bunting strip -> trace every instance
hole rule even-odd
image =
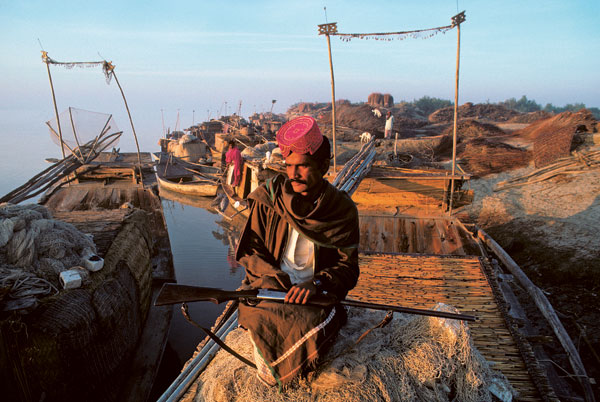
[[[109,85],[112,78],[112,68],[109,62],[105,61],[81,62],[60,62],[55,60],[48,56],[46,52],[43,52],[42,59],[45,63],[54,65],[58,65],[68,69],[71,69],[75,67],[84,68],[91,68],[99,66],[102,66],[103,72],[106,78],[107,85],[108,83]]]

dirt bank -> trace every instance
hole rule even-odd
[[[527,167],[491,175],[470,182],[476,196],[473,204],[463,209],[473,222],[490,234],[513,258],[533,281],[546,294],[579,351],[589,376],[598,379],[600,375],[600,362],[597,357],[600,346],[600,244],[597,226],[600,221],[600,169],[583,167],[577,173],[562,175],[536,183],[496,191],[502,183],[512,178],[527,176],[536,170],[532,163]],[[547,350],[553,361],[568,372],[572,372],[563,351],[555,341],[548,345],[545,341],[542,346]],[[553,336],[544,319],[530,302],[525,299],[526,309],[539,317],[538,331],[542,334]]]

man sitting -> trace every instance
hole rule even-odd
[[[330,164],[330,147],[328,139],[322,135],[313,117],[303,116],[288,122],[277,132],[277,142],[285,159],[287,178],[281,175],[275,176],[249,195],[250,214],[237,249],[236,258],[247,270],[242,286],[246,289],[273,289],[287,292],[285,304],[263,301],[255,305],[239,304],[239,324],[250,331],[259,378],[268,385],[285,384],[307,369],[312,368],[331,344],[340,327],[346,322],[345,310],[339,305],[327,308],[305,305],[318,292],[326,292],[342,300],[356,284],[359,276],[358,255],[359,230],[357,209],[348,195],[338,190],[324,179]]]

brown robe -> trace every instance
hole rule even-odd
[[[315,244],[315,277],[323,283],[322,289],[342,299],[356,284],[359,275],[358,260],[358,249],[359,233],[357,209],[350,197],[323,180],[320,194],[314,204],[306,205],[304,199],[294,193],[288,181],[282,176],[276,176],[248,196],[251,206],[251,211],[236,253],[236,258],[246,269],[246,277],[242,284],[242,288],[258,288],[288,291],[292,285],[289,276],[280,269],[280,262],[287,243],[288,224]],[[303,306],[262,301],[255,306],[241,304],[239,310],[239,324],[250,331],[253,340],[276,380],[281,384],[288,382],[305,369],[316,362],[345,320],[345,312],[341,306],[335,306],[335,310]],[[294,345],[298,346],[293,353],[286,354]],[[298,340],[307,337],[298,345]]]

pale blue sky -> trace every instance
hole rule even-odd
[[[450,25],[450,17],[465,9],[467,19],[461,29],[460,102],[494,102],[525,95],[543,105],[550,102],[557,106],[578,102],[600,108],[600,1],[535,1],[515,0],[493,1],[312,1],[131,1],[1,1],[0,6],[0,136],[19,132],[48,141],[44,121],[53,117],[52,100],[45,65],[41,62],[38,38],[51,57],[59,61],[85,61],[111,59],[128,100],[142,147],[151,152],[162,132],[161,108],[164,112],[165,125],[174,128],[178,108],[182,128],[214,116],[227,105],[229,114],[237,110],[242,100],[242,116],[270,109],[272,98],[277,100],[273,111],[281,113],[298,101],[330,101],[330,79],[326,40],[317,34],[317,25],[326,22],[323,7],[327,7],[327,21],[338,23],[339,32],[390,32]],[[337,98],[364,102],[370,92],[391,93],[396,101],[417,99],[425,95],[453,100],[456,47],[456,30],[432,38],[385,42],[355,39],[347,43],[331,37]],[[51,67],[60,111],[70,106],[114,114],[126,137],[131,133],[117,85],[107,86],[99,69],[67,69]]]

